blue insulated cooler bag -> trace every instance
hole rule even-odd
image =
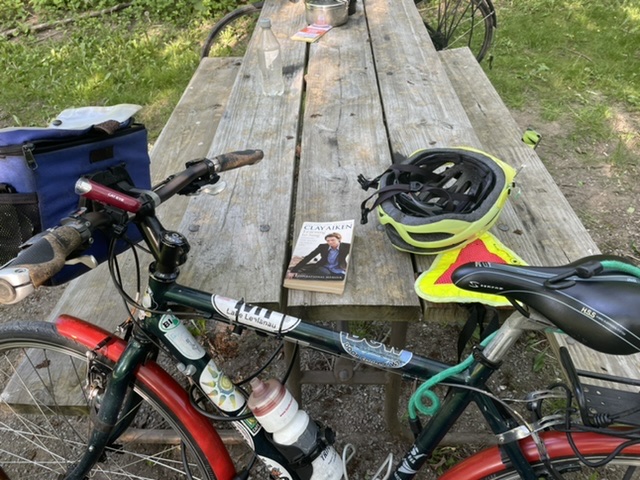
[[[112,186],[123,181],[141,189],[150,189],[150,161],[148,153],[147,132],[143,125],[135,123],[132,118],[113,120],[106,120],[116,107],[87,107],[63,112],[53,125],[60,122],[60,127],[38,128],[0,128],[0,266],[16,256],[22,244],[37,233],[57,225],[81,206],[81,199],[74,191],[77,179],[84,176]],[[93,255],[99,263],[105,261],[108,255],[108,237],[100,232],[94,232],[94,244],[81,255]],[[81,264],[67,266],[51,280],[50,285],[61,284],[86,272],[88,268]],[[87,115],[84,124],[75,117],[72,122],[66,112],[72,112],[77,118],[78,112],[85,113],[85,109],[91,109],[93,115]],[[127,237],[136,242],[140,240],[139,233],[132,225],[127,232]],[[117,249],[119,254],[129,246],[120,239]],[[95,116],[95,110],[99,110],[100,115]]]

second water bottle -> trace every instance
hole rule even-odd
[[[259,60],[259,66],[261,74],[263,94],[273,96],[283,95],[284,90],[283,65],[281,51],[279,43],[275,35],[271,29],[271,22],[269,18],[259,20]]]
[[[324,435],[318,424],[312,420],[306,412],[300,409],[297,402],[289,391],[280,383],[274,379],[264,382],[257,378],[253,378],[250,383],[252,392],[248,400],[248,406],[264,429],[272,435],[273,444],[288,460],[300,478],[304,480],[340,480],[343,475],[342,459],[331,445],[333,438],[328,439],[325,430]]]

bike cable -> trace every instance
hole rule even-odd
[[[458,364],[446,369],[430,378],[423,383],[410,398],[408,407],[410,420],[416,420],[418,412],[432,417],[440,408],[440,399],[431,389],[450,377],[464,371],[469,368],[474,361],[473,355],[471,355]],[[495,332],[486,337],[480,344],[484,348],[495,336]],[[431,402],[428,406],[422,402],[424,396]]]
[[[370,480],[387,480],[390,478],[393,465],[393,454],[389,453],[378,469]],[[347,469],[347,465],[355,455],[357,449],[351,444],[349,443],[344,446],[342,454],[343,472],[342,480],[349,480]],[[381,477],[378,476],[386,469],[386,473]]]
[[[618,456],[624,449],[637,444],[640,443],[640,439],[630,440],[622,443],[611,452],[611,453],[601,460],[593,462],[589,460],[580,453],[573,439],[572,432],[565,432],[568,441],[577,458],[586,466],[590,468],[596,468],[604,466]]]
[[[251,412],[246,414],[235,416],[219,415],[209,412],[199,405],[199,401],[210,398],[196,385],[192,383],[189,389],[189,400],[193,408],[197,410],[202,415],[205,417],[215,421],[226,422],[231,422],[248,419],[254,416]],[[204,398],[198,399],[194,399],[194,393],[196,392],[202,394]],[[207,402],[207,405],[211,405],[217,408],[212,402]]]
[[[562,477],[551,463],[546,447],[539,435],[537,429],[516,410],[510,406],[507,402],[488,391],[480,388],[474,387],[468,385],[454,384],[443,382],[439,382],[439,385],[457,388],[467,389],[484,395],[501,405],[528,430],[529,434],[536,445],[541,462],[546,466],[548,472],[554,479],[561,480]]]
[[[276,357],[282,350],[284,346],[284,341],[281,342],[275,351],[271,355],[267,361],[259,368],[254,372],[244,378],[238,382],[234,382],[234,385],[239,387],[249,382],[254,378],[255,378],[259,375],[274,361]],[[286,382],[286,378],[281,384],[282,383]]]

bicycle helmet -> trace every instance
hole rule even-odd
[[[362,205],[362,223],[366,223],[368,213],[377,207],[378,217],[394,247],[402,251],[419,254],[434,254],[462,247],[474,240],[491,228],[498,218],[513,185],[515,170],[500,160],[484,152],[468,147],[419,150],[404,161],[391,167],[375,180],[369,181],[360,175],[359,180],[365,190],[379,183],[379,189],[373,196],[378,196],[372,207],[367,208],[368,197]]]

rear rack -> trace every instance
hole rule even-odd
[[[572,392],[576,399],[582,420],[585,425],[593,427],[606,427],[614,423],[635,426],[640,426],[640,381],[623,377],[580,370],[576,370],[570,355],[566,347],[560,347],[560,360],[571,384]],[[595,385],[593,380],[616,384],[620,385],[620,389]],[[593,383],[588,383],[590,379]]]

